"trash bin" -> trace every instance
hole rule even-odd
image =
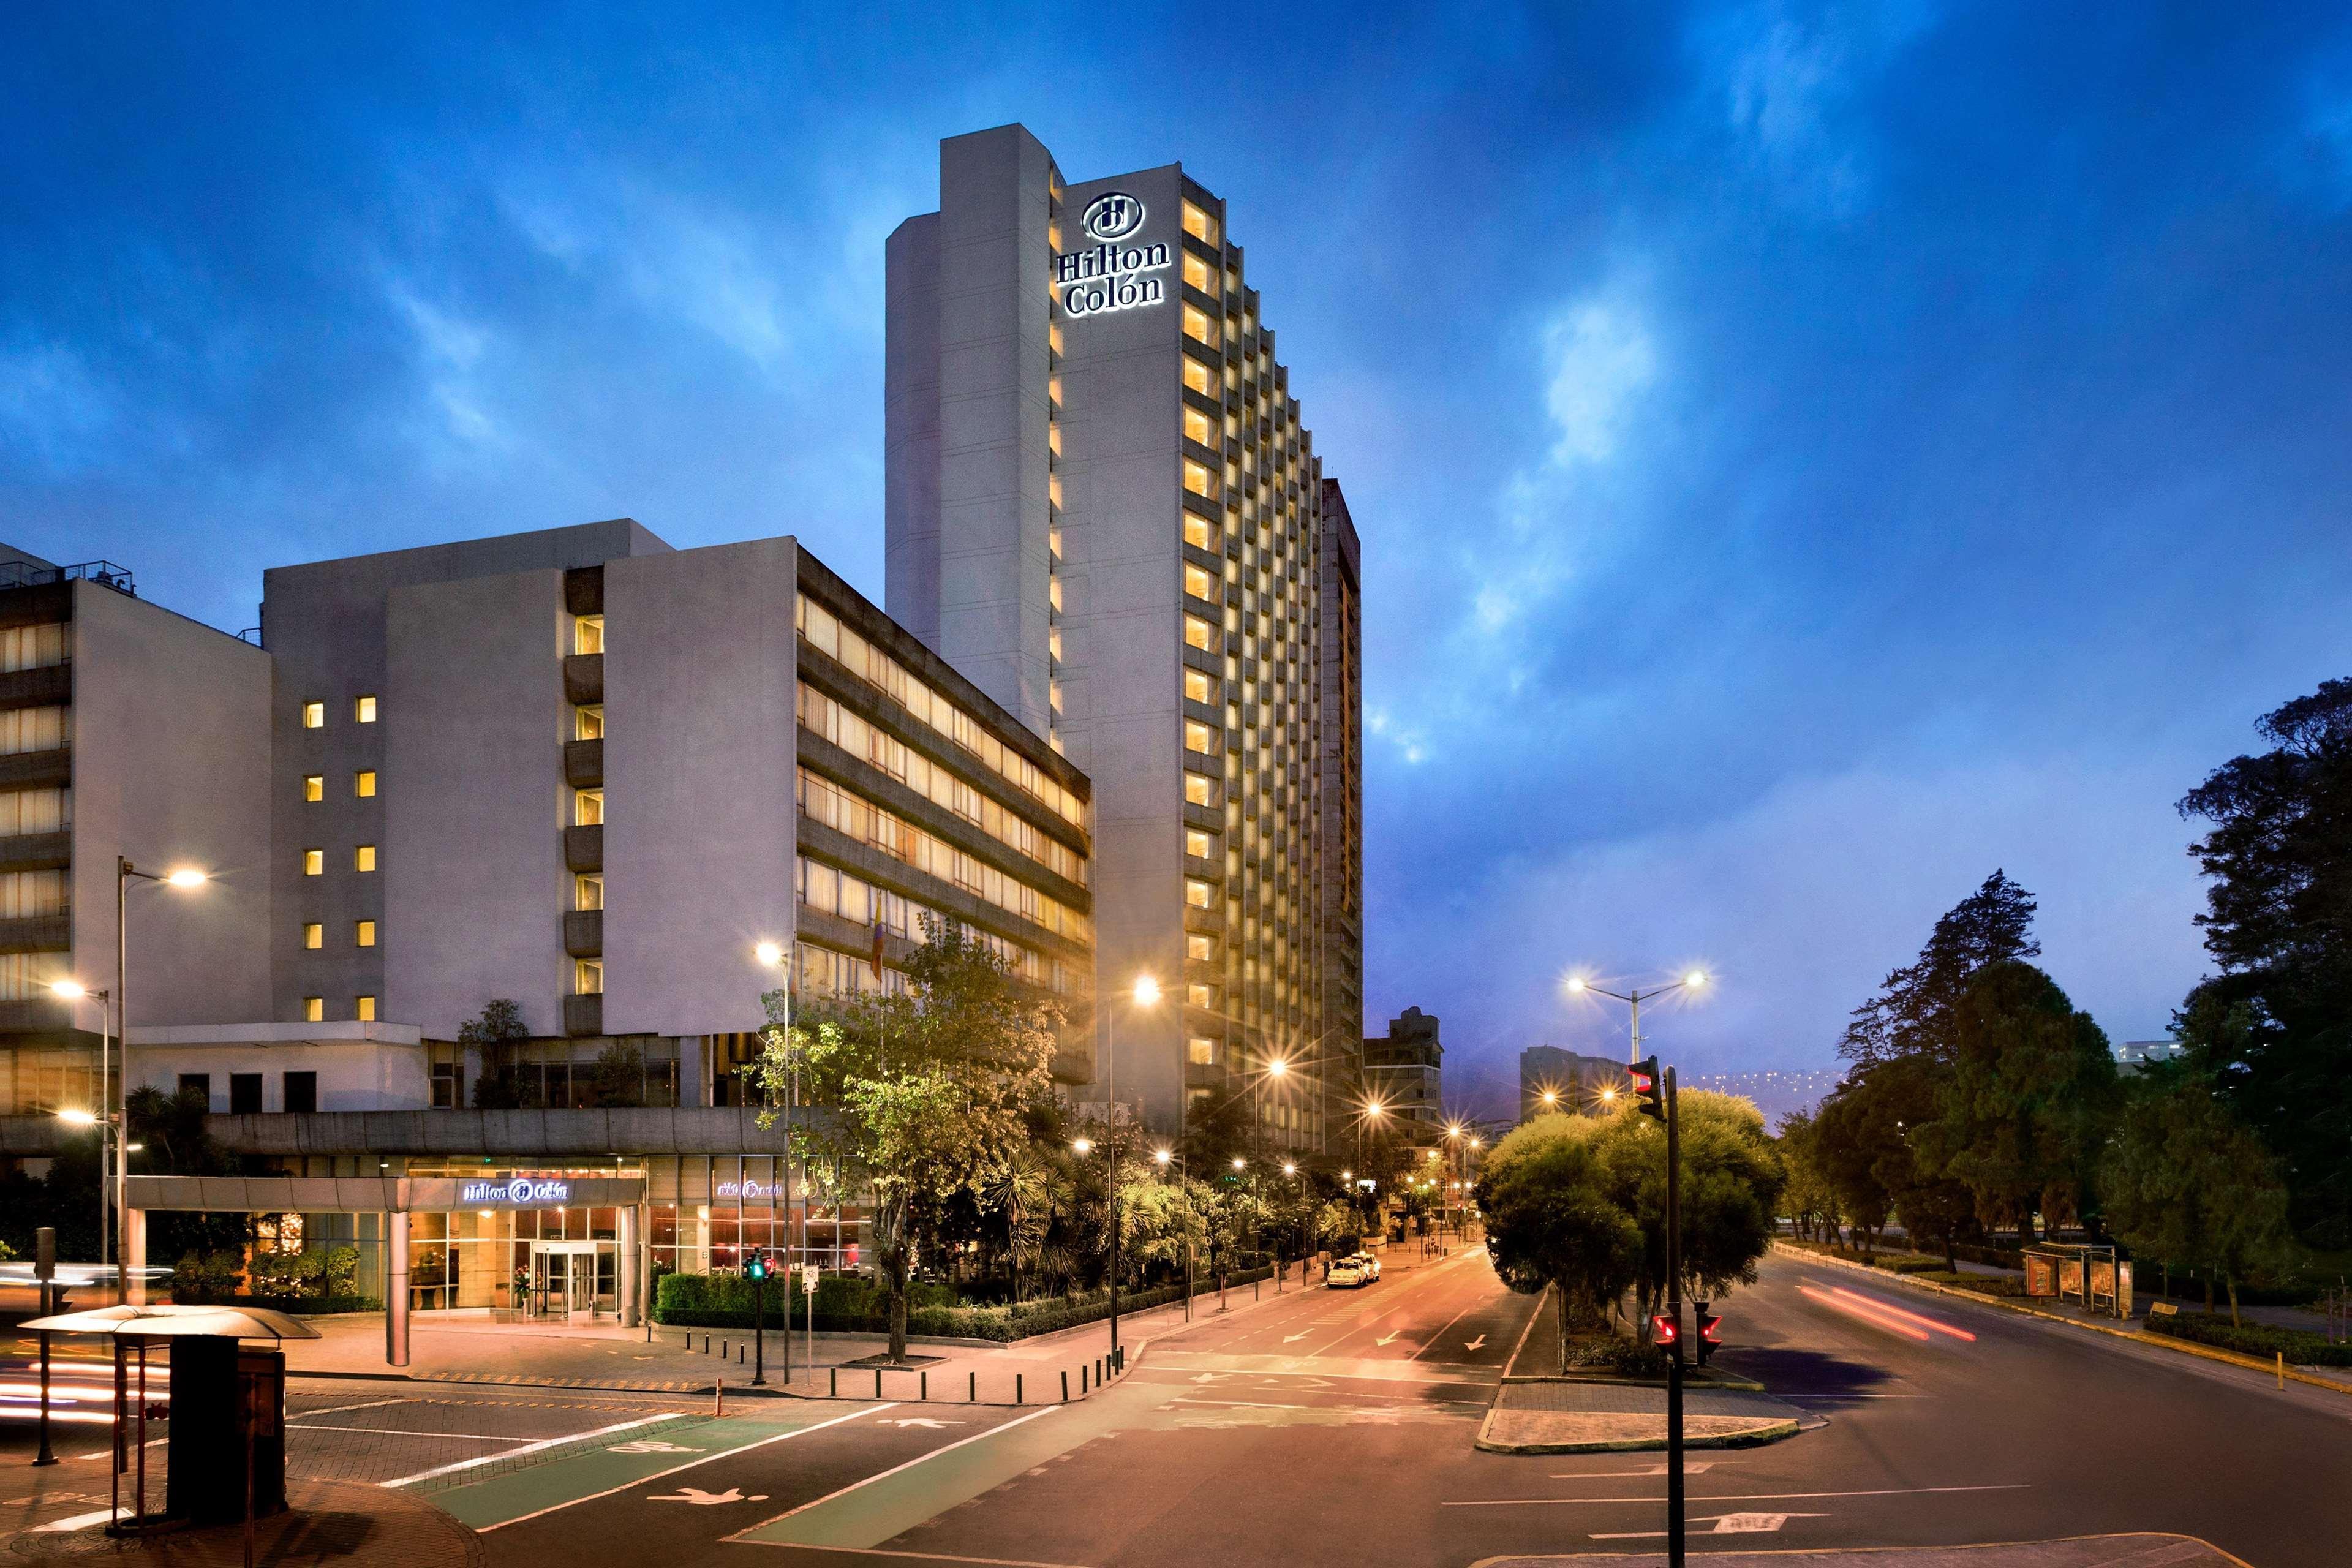
[[[171,1342],[172,1415],[165,1513],[197,1525],[241,1522],[247,1515],[248,1461],[254,1517],[267,1518],[286,1509],[284,1429],[285,1361],[282,1351],[241,1346],[236,1339],[184,1335]]]

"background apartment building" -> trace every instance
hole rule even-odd
[[[259,647],[138,598],[131,570],[104,561],[62,566],[0,546],[0,1116],[38,1117],[100,1105],[100,1031],[113,1001],[62,999],[49,988],[63,978],[124,997],[133,1026],[163,1018],[209,1024],[262,1016],[268,1007],[267,835],[255,810],[268,778],[268,658]],[[124,916],[131,937],[122,984],[115,975],[118,862],[152,875],[191,867],[212,879],[196,889],[162,889],[142,876],[127,879]]]
[[[1548,1045],[1524,1047],[1518,1058],[1519,1121],[1524,1121],[1549,1112],[1600,1113],[1629,1085],[1624,1064],[1604,1057],[1581,1054]]]
[[[1321,1148],[1328,1079],[1351,1067],[1361,1018],[1333,1016],[1360,991],[1360,935],[1335,930],[1326,884],[1360,871],[1360,812],[1325,809],[1331,716],[1324,601],[1334,535],[1324,520],[1325,482],[1218,197],[1175,165],[1067,183],[1045,148],[1017,124],[942,142],[940,210],[904,222],[888,241],[887,604],[892,616],[1084,770],[1095,784],[1102,1046],[1116,1058],[1118,1095],[1162,1126],[1237,1095],[1272,1058],[1311,1064],[1256,1097],[1270,1143]],[[1160,979],[1171,1004],[1142,1011],[1123,1000],[1134,978]],[[1336,700],[1360,703],[1358,682],[1344,678]]]

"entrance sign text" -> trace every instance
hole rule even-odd
[[[517,1177],[508,1181],[465,1182],[460,1190],[460,1203],[467,1205],[547,1206],[566,1205],[570,1199],[570,1182]]]

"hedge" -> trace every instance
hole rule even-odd
[[[200,1293],[192,1297],[174,1292],[174,1304],[261,1308],[299,1316],[383,1311],[385,1304],[382,1299],[354,1294],[324,1296],[308,1295]]]
[[[2283,1354],[2288,1363],[2299,1365],[2352,1366],[2352,1343],[2329,1342],[2323,1334],[2257,1324],[2234,1325],[2223,1316],[2185,1313],[2171,1315],[2149,1314],[2145,1322],[2146,1331],[2181,1339],[2268,1360]]]
[[[959,1306],[948,1287],[918,1281],[910,1286],[908,1332],[925,1337],[981,1339],[1006,1342],[1053,1332],[1108,1317],[1108,1292],[1024,1301],[1015,1306]],[[668,1326],[748,1329],[753,1325],[751,1284],[739,1274],[674,1274],[665,1275],[659,1282],[654,1315],[656,1322]],[[887,1294],[858,1276],[830,1276],[821,1279],[816,1295],[815,1327],[824,1331],[881,1334],[888,1332]],[[1182,1300],[1183,1289],[1179,1284],[1121,1293],[1122,1311],[1140,1311]],[[1272,1268],[1262,1268],[1229,1274],[1228,1285],[1240,1286],[1272,1278]],[[782,1328],[783,1291],[772,1291],[766,1321]],[[805,1322],[803,1300],[795,1289],[789,1297],[795,1326]],[[1217,1289],[1213,1278],[1195,1279],[1196,1297]]]

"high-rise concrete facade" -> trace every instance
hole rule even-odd
[[[1177,164],[1070,182],[1038,140],[1015,124],[942,142],[940,209],[902,223],[887,245],[887,611],[1094,780],[1101,1048],[1110,1050],[1118,1097],[1164,1128],[1251,1088],[1268,1143],[1310,1150],[1323,1145],[1332,1072],[1350,1073],[1360,1035],[1359,942],[1333,931],[1332,910],[1357,907],[1358,812],[1327,809],[1334,748],[1353,749],[1358,682],[1330,678],[1325,599],[1335,574],[1322,474],[1218,197]],[[1147,973],[1161,982],[1169,1000],[1147,1010],[1119,1000]]]
[[[1319,616],[1318,879],[1320,933],[1324,947],[1325,1019],[1332,1033],[1323,1053],[1330,1064],[1324,1079],[1326,1125],[1334,1136],[1345,1131],[1364,1099],[1362,963],[1362,759],[1360,542],[1339,481],[1326,477],[1322,486]]]

